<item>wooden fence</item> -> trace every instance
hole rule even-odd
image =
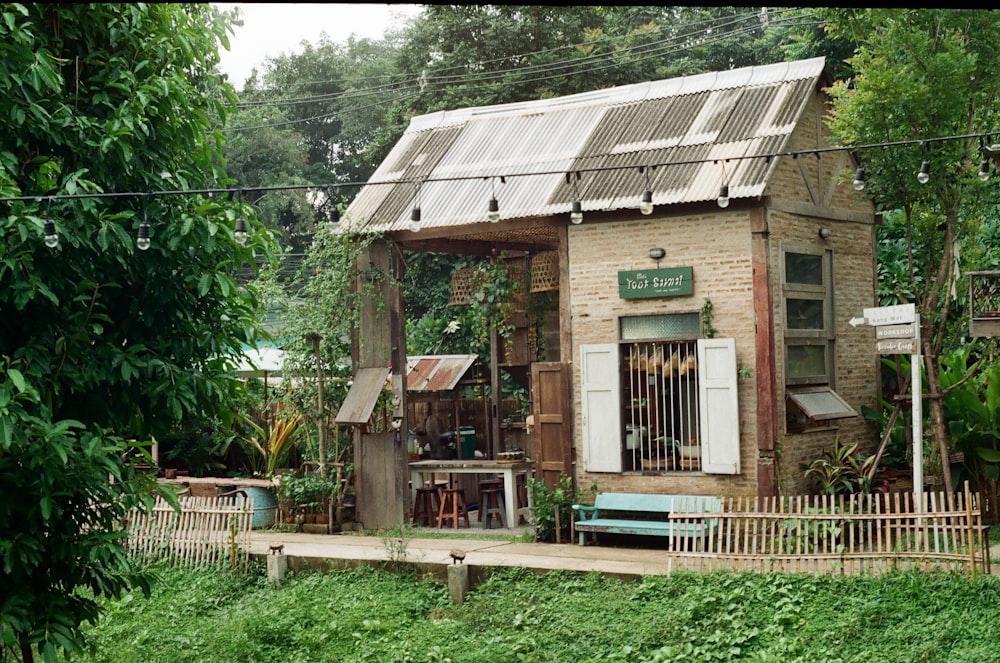
[[[249,560],[249,544],[253,513],[253,501],[239,496],[196,497],[179,495],[180,513],[159,496],[150,512],[134,511],[129,520],[128,546],[132,554],[142,561],[150,563],[165,561],[169,563],[191,566],[223,566],[227,564],[233,569],[246,568]]]
[[[941,568],[965,571],[974,577],[977,572],[990,573],[989,544],[982,518],[980,498],[967,490],[961,494],[925,493],[923,513],[916,513],[913,493],[896,493],[844,496],[806,496],[724,499],[721,512],[693,514],[670,513],[670,521],[712,523],[704,540],[696,543],[680,535],[668,539],[667,547],[678,568],[710,570],[718,568],[794,572],[873,573],[902,568]]]

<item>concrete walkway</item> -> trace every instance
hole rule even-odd
[[[580,546],[573,542],[557,544],[512,542],[507,538],[421,538],[419,527],[407,538],[391,540],[383,537],[350,532],[328,535],[277,532],[258,530],[252,531],[249,551],[253,557],[262,557],[279,552],[287,556],[289,568],[353,568],[357,566],[398,562],[415,565],[419,573],[428,573],[443,579],[447,577],[447,567],[456,563],[450,552],[465,553],[462,561],[476,577],[492,567],[521,567],[534,571],[570,570],[583,572],[598,571],[611,576],[634,579],[646,575],[664,575],[683,568],[707,568],[700,564],[704,559],[674,557],[662,549],[613,547],[597,545]],[[991,546],[991,559],[1000,558],[1000,542]],[[492,530],[505,532],[513,536],[529,529],[519,528],[515,530]],[[1000,564],[992,564],[993,575],[1000,575]],[[466,536],[476,533],[476,528],[460,530]]]
[[[250,553],[254,556],[263,556],[276,552],[272,547],[281,546],[281,552],[288,557],[290,567],[348,568],[364,564],[396,561],[415,564],[421,571],[443,576],[455,562],[450,553],[455,550],[464,552],[463,564],[472,567],[521,567],[538,571],[564,570],[581,571],[599,571],[609,575],[627,577],[670,573],[676,563],[664,550],[637,548],[616,548],[592,545],[580,546],[574,543],[516,543],[500,538],[420,538],[418,529],[411,538],[389,541],[377,536],[368,536],[352,533],[325,535],[274,532],[255,530],[251,534]],[[463,535],[471,531],[463,529]]]

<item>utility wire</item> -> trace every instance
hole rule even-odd
[[[632,46],[617,51],[605,52],[561,61],[508,68],[492,71],[446,75],[441,72],[461,67],[457,65],[438,72],[425,80],[411,78],[372,87],[305,97],[239,102],[237,108],[243,109],[261,106],[292,105],[338,99],[349,94],[353,97],[395,90],[402,86],[445,84],[454,87],[463,87],[475,83],[492,82],[512,74],[554,74],[585,66],[593,62],[632,57],[638,57],[639,62],[699,46],[708,45],[763,30],[764,26],[757,24],[705,38],[701,30],[656,41]],[[570,45],[528,54],[517,54],[489,61],[476,63],[477,67],[513,60],[522,60],[568,48],[578,49],[607,42],[622,41],[620,37],[584,44]],[[797,25],[815,25],[815,21],[804,22],[800,20],[809,16],[808,11],[788,18],[780,18],[769,22],[768,27],[793,27]],[[760,14],[754,13],[736,17],[732,20],[715,27],[722,28],[751,19],[758,19]],[[550,80],[546,77],[527,80]]]

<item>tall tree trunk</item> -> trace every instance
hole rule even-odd
[[[947,307],[947,301],[942,302],[942,296],[947,298],[947,287],[953,277],[954,225],[957,221],[957,212],[949,211],[946,215],[942,254],[933,282],[928,284],[921,317],[921,342],[924,359],[928,389],[927,397],[932,431],[936,441],[941,460],[942,473],[946,492],[950,495],[953,491],[946,430],[939,373],[939,355],[946,326],[947,315],[940,310]],[[914,487],[920,491],[923,487]],[[954,211],[958,206],[951,206]]]

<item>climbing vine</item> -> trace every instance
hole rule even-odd
[[[527,272],[507,260],[507,253],[505,252],[492,261],[481,263],[478,267],[482,274],[479,280],[479,288],[471,294],[470,308],[474,314],[476,339],[484,343],[489,337],[491,326],[495,326],[498,335],[508,339],[515,329],[511,319],[516,301],[525,293]]]

